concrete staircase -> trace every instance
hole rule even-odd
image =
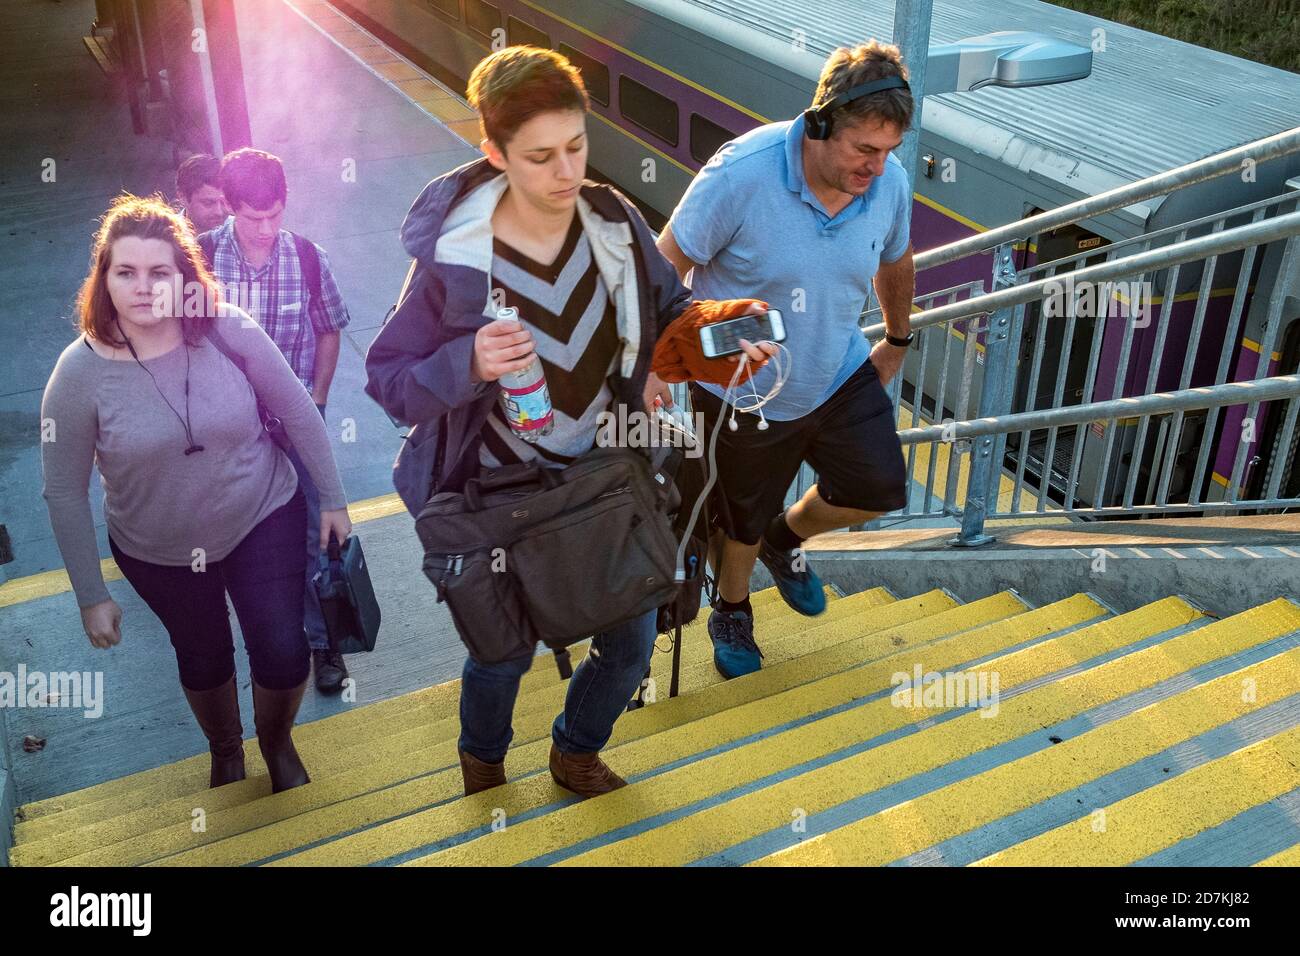
[[[842,597],[832,592],[826,613],[813,619],[796,616],[769,590],[756,595],[757,639],[766,656],[761,672],[724,682],[713,668],[703,615],[683,636],[681,696],[668,699],[669,653],[654,654],[655,701],[622,716],[604,756],[632,786],[584,803],[554,784],[546,768],[550,726],[567,689],[544,657],[522,681],[505,786],[465,799],[456,756],[458,681],[446,683],[300,726],[294,735],[314,782],[273,796],[256,745],[247,742],[248,780],[208,791],[207,753],[19,808],[12,865],[137,865],[886,864],[1123,864],[1137,862],[1300,863],[1300,826],[1276,825],[1300,793],[1300,605],[1280,598],[1219,620],[1176,596],[1119,615],[1087,593],[1035,608],[1011,590],[963,604],[941,588],[902,600],[879,588]],[[923,683],[913,707],[898,684],[920,672],[954,675],[946,684]],[[980,701],[955,697],[959,673],[984,682]]]

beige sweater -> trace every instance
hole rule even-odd
[[[207,563],[224,558],[261,521],[292,498],[298,480],[289,459],[262,428],[256,409],[257,397],[283,421],[285,430],[318,487],[323,511],[345,507],[346,499],[324,425],[311,399],[271,339],[239,309],[225,305],[215,321],[228,348],[244,357],[247,377],[208,339],[193,347],[183,345],[143,362],[111,360],[94,352],[82,335],[64,350],[47,384],[42,404],[44,493],[56,539],[80,607],[84,608],[109,598],[102,576],[88,491],[92,465],[98,465],[105,494],[105,520],[114,543],[127,555],[152,563],[176,566],[192,564],[200,554]],[[186,350],[189,354],[189,417],[194,440],[205,450],[187,456],[185,429],[158,391],[185,417]]]

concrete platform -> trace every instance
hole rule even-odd
[[[6,6],[6,24],[0,27],[0,93],[12,142],[0,154],[0,280],[10,292],[0,326],[0,521],[9,527],[16,558],[5,570],[11,580],[62,566],[40,492],[39,408],[44,386],[59,353],[75,337],[72,316],[76,291],[86,271],[92,231],[113,197],[121,191],[173,193],[170,143],[132,134],[126,103],[112,94],[82,42],[95,16],[93,0],[18,0]],[[293,7],[279,0],[244,0],[236,5],[253,143],[284,160],[289,191],[284,227],[306,234],[325,248],[351,314],[327,411],[342,477],[351,501],[391,492],[390,469],[403,435],[364,393],[363,355],[398,292],[410,261],[400,247],[397,230],[410,203],[427,181],[475,156],[477,151],[393,84],[376,74]],[[90,485],[102,555],[108,556],[98,476]],[[41,183],[41,163],[48,157],[56,160],[56,182]],[[347,419],[355,421],[355,441],[340,441]],[[355,161],[355,181],[343,180],[344,160]]]
[[[106,702],[102,719],[59,708],[10,710],[0,734],[9,745],[12,772],[0,761],[0,802],[16,788],[22,800],[63,792],[197,752],[205,747],[177,684],[173,652],[161,627],[124,581],[112,581],[109,589],[124,610],[124,642],[110,653],[94,653],[85,640],[41,498],[39,411],[44,385],[59,353],[75,336],[71,315],[97,219],[119,191],[172,193],[171,146],[165,141],[132,134],[126,104],[112,94],[82,42],[95,16],[94,0],[19,0],[7,6],[0,37],[0,95],[13,136],[0,157],[0,278],[10,293],[0,327],[0,522],[8,526],[16,554],[0,593],[0,670],[97,671],[103,674]],[[236,4],[253,143],[282,157],[290,189],[285,224],[325,247],[352,317],[329,398],[328,419],[346,491],[353,502],[391,494],[391,464],[404,435],[363,392],[363,355],[397,293],[409,263],[397,238],[407,207],[427,181],[477,154],[461,137],[307,17],[329,9],[321,4],[246,1]],[[373,563],[386,618],[380,649],[353,665],[358,704],[454,678],[465,658],[459,641],[420,573],[414,536],[405,514],[358,528]],[[300,719],[311,720],[353,705],[311,692]],[[92,476],[91,495],[102,556],[108,556],[98,476]],[[43,752],[24,754],[20,741],[28,733],[48,740]],[[40,182],[41,161],[56,159],[56,182]],[[249,716],[246,659],[241,652],[240,684]],[[355,441],[342,442],[343,423],[355,422]],[[355,161],[355,182],[340,175],[346,160]],[[382,65],[373,50],[363,59]]]
[[[997,540],[981,548],[957,548],[948,544],[953,531],[939,528],[834,533],[810,539],[805,546],[811,563],[825,579],[848,591],[883,585],[902,597],[944,586],[965,600],[1011,587],[1036,604],[1046,604],[1086,590],[1120,611],[1130,610],[1171,594],[1181,594],[1206,611],[1224,617],[1280,597],[1300,599],[1300,515],[1261,515],[1194,519],[1167,519],[1001,527],[991,521],[986,529]],[[765,572],[755,580],[767,581]]]

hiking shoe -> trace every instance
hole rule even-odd
[[[315,681],[318,692],[329,694],[341,692],[344,682],[349,676],[343,659],[343,655],[330,649],[312,649],[312,663],[315,674]]]
[[[798,549],[784,552],[778,551],[765,537],[761,540],[758,558],[769,571],[782,598],[789,607],[806,616],[815,616],[825,612],[826,598],[820,578],[807,564],[806,556]],[[803,570],[796,570],[796,560],[802,565]]]
[[[729,679],[760,670],[762,653],[754,641],[752,616],[742,611],[727,611],[713,610],[708,620],[708,632],[714,646],[714,665],[724,678]]]

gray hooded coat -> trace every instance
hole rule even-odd
[[[477,466],[480,433],[499,389],[495,382],[474,383],[469,375],[476,331],[491,320],[485,315],[490,298],[492,250],[491,216],[507,185],[505,176],[481,158],[430,181],[412,205],[400,230],[404,248],[417,262],[395,312],[373,341],[366,355],[367,393],[394,418],[411,427],[394,465],[394,485],[407,510],[415,516],[435,491],[459,488]],[[673,267],[655,248],[655,237],[639,211],[613,187],[586,181],[579,191],[577,210],[594,259],[615,306],[622,353],[611,383],[616,400],[639,411],[654,345],[665,328],[686,309],[692,298]]]

